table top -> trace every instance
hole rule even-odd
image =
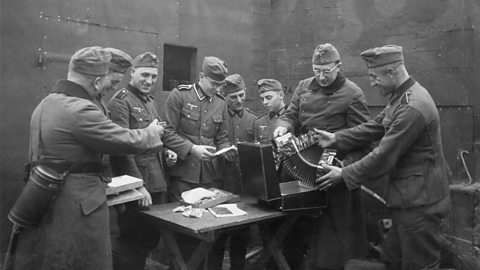
[[[237,202],[237,206],[241,209],[248,213],[247,215],[231,217],[216,217],[208,211],[204,212],[201,218],[186,217],[179,213],[174,213],[172,210],[181,204],[177,202],[150,206],[149,210],[142,211],[142,213],[150,217],[158,224],[165,228],[175,231],[197,236],[203,234],[220,230],[225,230],[248,225],[258,222],[267,221],[284,217],[293,214],[292,212],[282,212],[259,203],[255,198],[246,195],[242,195],[239,202]]]

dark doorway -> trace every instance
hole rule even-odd
[[[174,88],[180,84],[188,84],[194,81],[193,77],[195,73],[197,48],[191,47],[185,47],[166,44],[164,46],[164,59],[163,86],[163,91],[170,91]]]

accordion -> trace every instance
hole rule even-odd
[[[316,144],[312,133],[307,133],[297,138],[289,134],[276,139],[274,145],[253,143],[238,143],[238,151],[243,192],[253,196],[273,207],[283,211],[306,209],[320,209],[326,207],[327,192],[323,191],[319,191],[315,186],[315,179],[322,174],[321,168],[323,164],[332,164],[335,156],[335,151],[331,150],[323,149]]]

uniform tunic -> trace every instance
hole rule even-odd
[[[228,119],[228,137],[231,144],[235,145],[239,142],[253,142],[253,123],[257,116],[245,107],[241,112],[235,113],[229,110]],[[241,184],[239,162],[237,158],[236,160],[232,162],[224,160],[224,181],[223,186],[225,190],[235,193],[241,193]]]
[[[258,117],[254,122],[253,126],[254,136],[254,141],[262,143],[270,144],[273,138],[273,133],[276,126],[276,123],[279,117],[283,115],[286,111],[286,107],[283,107],[278,113],[272,112],[268,112]]]
[[[105,186],[100,175],[93,173],[70,173],[66,177],[63,185],[56,195],[51,207],[43,217],[37,227],[23,231],[19,237],[15,269],[63,269],[106,270],[111,269],[111,251],[109,233],[108,211],[106,201]],[[41,129],[41,145],[40,160],[58,162],[101,163],[101,154],[130,154],[151,149],[157,151],[162,146],[160,135],[148,130],[129,130],[116,125],[105,116],[94,103],[83,87],[70,81],[62,80],[55,85],[52,92],[39,104],[33,113],[31,121],[31,142],[39,139],[38,129]],[[38,153],[38,144],[31,143],[32,154],[34,158]]]
[[[154,119],[161,120],[157,111],[157,104],[152,96],[143,94],[136,88],[131,85],[127,85],[126,89],[121,89],[108,104],[108,108],[111,113],[111,120],[123,127],[131,129],[139,129],[147,127]],[[164,173],[164,167],[162,155],[162,151],[155,153],[143,153],[132,156],[112,156],[112,166],[116,175],[120,175],[127,174],[144,180],[145,186],[150,193],[163,192],[167,191],[167,184],[166,177]]]
[[[336,146],[342,149],[351,149],[380,138],[379,146],[362,159],[344,168],[342,172],[343,178],[349,189],[357,188],[364,181],[385,175],[389,175],[383,196],[392,209],[393,226],[386,238],[386,247],[387,259],[394,269],[433,269],[440,264],[440,229],[442,221],[449,211],[449,168],[444,158],[441,140],[439,115],[434,102],[427,90],[410,78],[393,92],[385,109],[374,119],[362,125],[346,130],[335,133],[336,139]]]
[[[223,98],[219,95],[215,95],[211,97],[201,96],[203,91],[197,83],[190,85],[181,85],[177,88],[173,89],[167,99],[166,104],[167,129],[177,133],[183,140],[176,141],[168,144],[178,155],[179,159],[175,165],[170,168],[169,175],[186,182],[196,184],[219,183],[222,177],[219,158],[207,161],[200,160],[189,153],[193,145],[205,145],[214,146],[219,150],[230,146],[228,139],[227,106]]]
[[[334,82],[328,87],[321,87],[314,76],[299,82],[286,113],[278,121],[276,125],[286,127],[289,131],[294,131],[296,126],[299,133],[304,133],[315,128],[332,132],[355,126],[370,120],[368,108],[363,91],[354,83],[339,74]],[[366,227],[361,194],[359,189],[348,191],[345,185],[340,185],[328,191],[328,207],[318,219],[314,234],[310,239],[310,255],[308,259],[308,264],[314,267],[327,268],[342,268],[348,259],[366,255],[367,248],[366,233]],[[336,155],[348,165],[368,152],[363,149],[349,152],[340,152]]]

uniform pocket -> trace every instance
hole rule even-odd
[[[79,202],[82,210],[82,213],[86,216],[87,216],[96,210],[106,202],[106,194],[105,189],[100,187],[93,190],[93,192],[88,196]]]
[[[423,202],[427,201],[428,197],[427,193],[425,189],[425,181],[423,172],[403,171],[397,171],[391,175],[392,183],[399,194],[403,206],[418,205]]]
[[[197,121],[199,120],[200,116],[199,112],[194,110],[189,106],[185,106],[187,107],[183,107],[181,113],[182,114],[184,118],[186,118],[190,120]]]
[[[133,128],[144,128],[148,126],[150,124],[151,120],[149,115],[145,113],[141,112],[132,112],[131,114],[132,118],[136,121],[138,126],[136,127],[130,127]]]

